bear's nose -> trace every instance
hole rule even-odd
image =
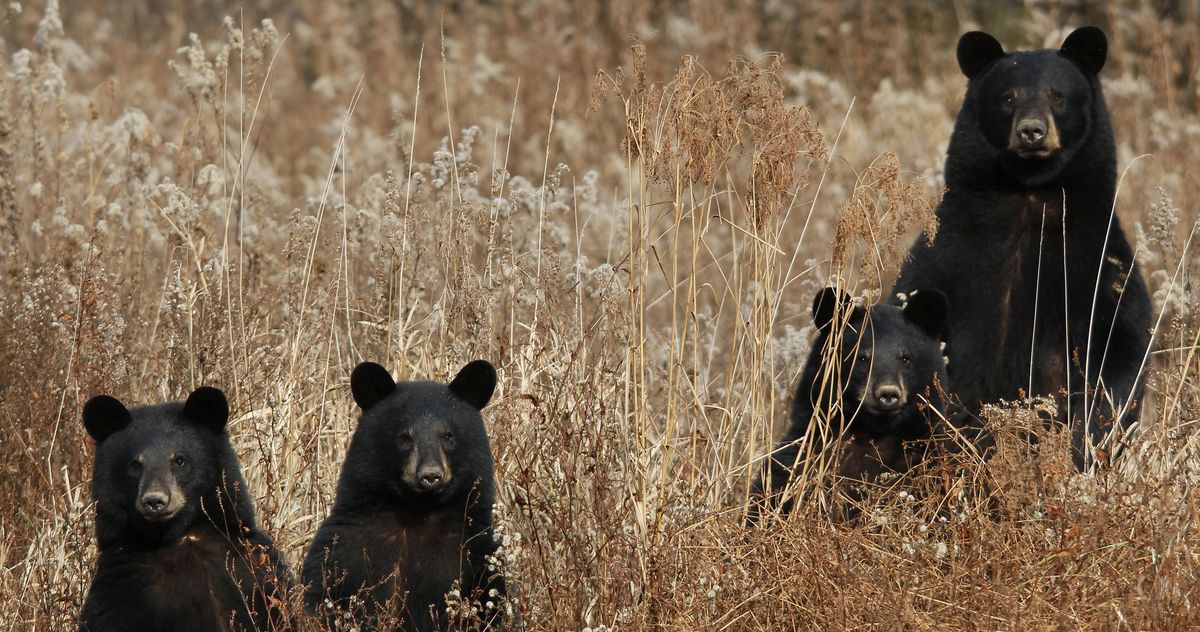
[[[1018,135],[1021,142],[1025,147],[1036,147],[1042,144],[1046,138],[1047,128],[1045,122],[1037,119],[1024,119],[1018,123]]]
[[[875,396],[880,408],[887,410],[894,410],[899,408],[901,404],[901,391],[899,387],[895,385],[882,385],[876,389]]]
[[[161,514],[166,508],[170,499],[166,494],[159,492],[150,492],[142,496],[141,503],[145,513],[148,515],[154,515]]]
[[[432,491],[437,489],[443,481],[444,476],[440,467],[430,465],[422,467],[418,472],[418,479],[421,487],[426,491]]]

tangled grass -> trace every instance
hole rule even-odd
[[[179,398],[202,383],[223,387],[232,403],[231,432],[264,527],[295,565],[327,510],[356,414],[347,384],[350,367],[364,358],[382,363],[401,379],[446,378],[470,358],[488,358],[501,372],[499,391],[485,415],[497,458],[504,559],[529,629],[1188,629],[1200,625],[1198,456],[1200,299],[1193,232],[1200,186],[1200,9],[1194,2],[1028,3],[1017,9],[980,2],[956,3],[953,14],[932,3],[641,3],[619,10],[605,2],[303,2],[244,7],[212,2],[128,2],[104,8],[52,0],[3,8],[0,102],[0,422],[0,607],[3,630],[71,629],[95,563],[89,484],[92,445],[78,420],[82,402],[101,391],[135,404]],[[982,25],[1011,47],[1056,46],[1070,26],[1102,23],[1114,50],[1103,76],[1125,170],[1117,205],[1161,314],[1140,429],[1115,467],[1088,476],[1073,472],[1066,437],[1042,428],[1035,401],[998,406],[986,415],[998,443],[994,459],[929,465],[911,485],[870,489],[863,525],[833,525],[819,476],[797,482],[811,499],[785,520],[748,530],[740,523],[750,479],[786,421],[788,401],[811,338],[807,305],[816,290],[835,278],[871,298],[888,286],[909,240],[933,221],[944,151],[963,86],[951,53],[959,32]]]

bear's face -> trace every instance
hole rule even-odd
[[[945,367],[940,338],[946,322],[947,300],[941,292],[930,290],[912,293],[904,307],[881,304],[867,308],[854,306],[849,296],[831,287],[818,294],[813,303],[814,322],[835,344],[825,347],[827,353],[836,349],[837,357],[832,378],[840,381],[843,408],[857,420],[856,429],[863,432],[885,434],[902,422],[903,412],[912,409],[937,377],[945,381]]]
[[[199,500],[214,489],[220,482],[220,459],[215,442],[225,442],[222,436],[229,412],[227,401],[221,390],[204,386],[192,394],[184,404],[174,403],[128,409],[117,399],[104,395],[93,397],[83,408],[83,422],[97,444],[94,468],[94,482],[99,510],[106,516],[116,516],[126,527],[145,533],[178,532],[193,524],[205,509]]]
[[[974,108],[973,116],[984,139],[1000,156],[1000,165],[1014,178],[1028,186],[1044,184],[1057,178],[1091,136],[1096,99],[1100,98],[1096,76],[1106,60],[1107,43],[1103,32],[1094,27],[1084,27],[1072,33],[1059,50],[1005,53],[994,38],[982,32],[969,32],[960,39],[957,52],[960,68],[970,80],[964,110]]]
[[[356,434],[370,440],[365,446],[365,477],[386,486],[395,497],[425,505],[443,505],[470,492],[490,470],[491,458],[490,447],[480,412],[490,399],[496,384],[496,371],[489,362],[477,360],[465,366],[449,385],[432,382],[394,382],[386,369],[375,363],[365,362],[356,367],[351,377],[352,394],[363,411]]]

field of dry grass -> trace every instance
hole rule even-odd
[[[0,7],[0,613],[0,630],[72,630],[95,560],[89,490],[92,443],[80,424],[80,405],[97,392],[139,404],[180,398],[202,383],[222,387],[232,400],[231,431],[264,526],[295,564],[326,512],[357,412],[348,389],[349,370],[360,360],[378,361],[400,379],[447,379],[474,357],[496,363],[502,381],[485,417],[496,454],[506,561],[529,630],[982,629],[1196,629],[1200,622],[1200,362],[1200,264],[1192,238],[1200,197],[1200,1],[984,3],[854,2],[501,2],[400,0],[364,2],[34,1]],[[1074,473],[1065,436],[1046,436],[1032,449],[1021,431],[1040,427],[1032,402],[988,411],[998,445],[994,460],[931,467],[913,487],[877,489],[864,525],[832,525],[821,481],[801,482],[809,500],[784,522],[747,530],[740,521],[749,480],[785,423],[791,391],[811,339],[808,302],[832,277],[871,297],[888,288],[909,241],[928,223],[941,191],[941,162],[964,83],[952,56],[960,32],[988,29],[1009,47],[1057,47],[1069,29],[1090,22],[1107,29],[1112,52],[1103,74],[1123,173],[1117,206],[1161,315],[1141,428],[1117,465],[1091,476]]]

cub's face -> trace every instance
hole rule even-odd
[[[870,414],[881,417],[892,417],[916,403],[918,394],[922,394],[940,372],[944,363],[939,341],[904,318],[901,309],[891,306],[879,305],[871,308],[869,316],[857,322],[863,330],[859,336],[847,336],[842,345],[843,374],[849,376],[846,383],[852,400],[857,402]]]
[[[979,32],[967,33],[960,39],[957,52],[960,68],[970,80],[964,111],[974,108],[973,115],[984,138],[1002,156],[1001,163],[1008,173],[1028,186],[1043,184],[1057,177],[1091,136],[1096,99],[1100,98],[1096,78],[1106,59],[1107,42],[1103,32],[1094,27],[1085,27],[1072,32],[1059,50],[1006,53],[992,36]]]
[[[944,361],[941,349],[940,337],[945,324],[947,306],[945,297],[939,292],[930,290],[913,293],[904,308],[881,304],[866,308],[853,306],[847,296],[831,288],[821,292],[814,301],[814,321],[833,341],[837,350],[837,375],[829,377],[839,381],[845,410],[850,414],[862,411],[883,425],[882,430],[900,422],[901,413],[912,408],[933,384],[935,376],[944,379]],[[831,313],[829,305],[835,305]]]
[[[419,423],[409,424],[397,433],[397,451],[402,474],[400,479],[410,492],[421,495],[435,495],[458,482],[454,477],[454,462],[458,445],[458,434],[448,419],[428,418]]]
[[[205,386],[193,393],[187,402],[135,408],[132,412],[111,396],[96,396],[85,405],[83,416],[86,428],[97,442],[93,486],[102,509],[123,515],[127,524],[146,532],[192,525],[202,513],[200,498],[220,484],[215,443],[228,420],[228,405],[222,392]]]
[[[122,441],[118,440],[119,448],[113,451],[114,480],[120,480],[120,487],[126,491],[126,497],[134,499],[133,507],[143,520],[152,523],[166,523],[178,517],[185,508],[193,515],[195,508],[192,504],[203,492],[199,488],[206,464],[202,454],[196,448],[199,437],[189,436],[195,433],[184,429],[174,429],[168,433],[156,432],[146,424],[137,424]]]
[[[386,369],[375,363],[361,363],[352,373],[351,384],[356,401],[364,411],[357,432],[372,438],[366,455],[373,478],[390,488],[396,496],[430,504],[443,504],[469,491],[483,471],[490,469],[492,458],[480,411],[490,399],[496,384],[495,368],[480,359],[465,366],[449,385],[432,382],[394,382]]]

